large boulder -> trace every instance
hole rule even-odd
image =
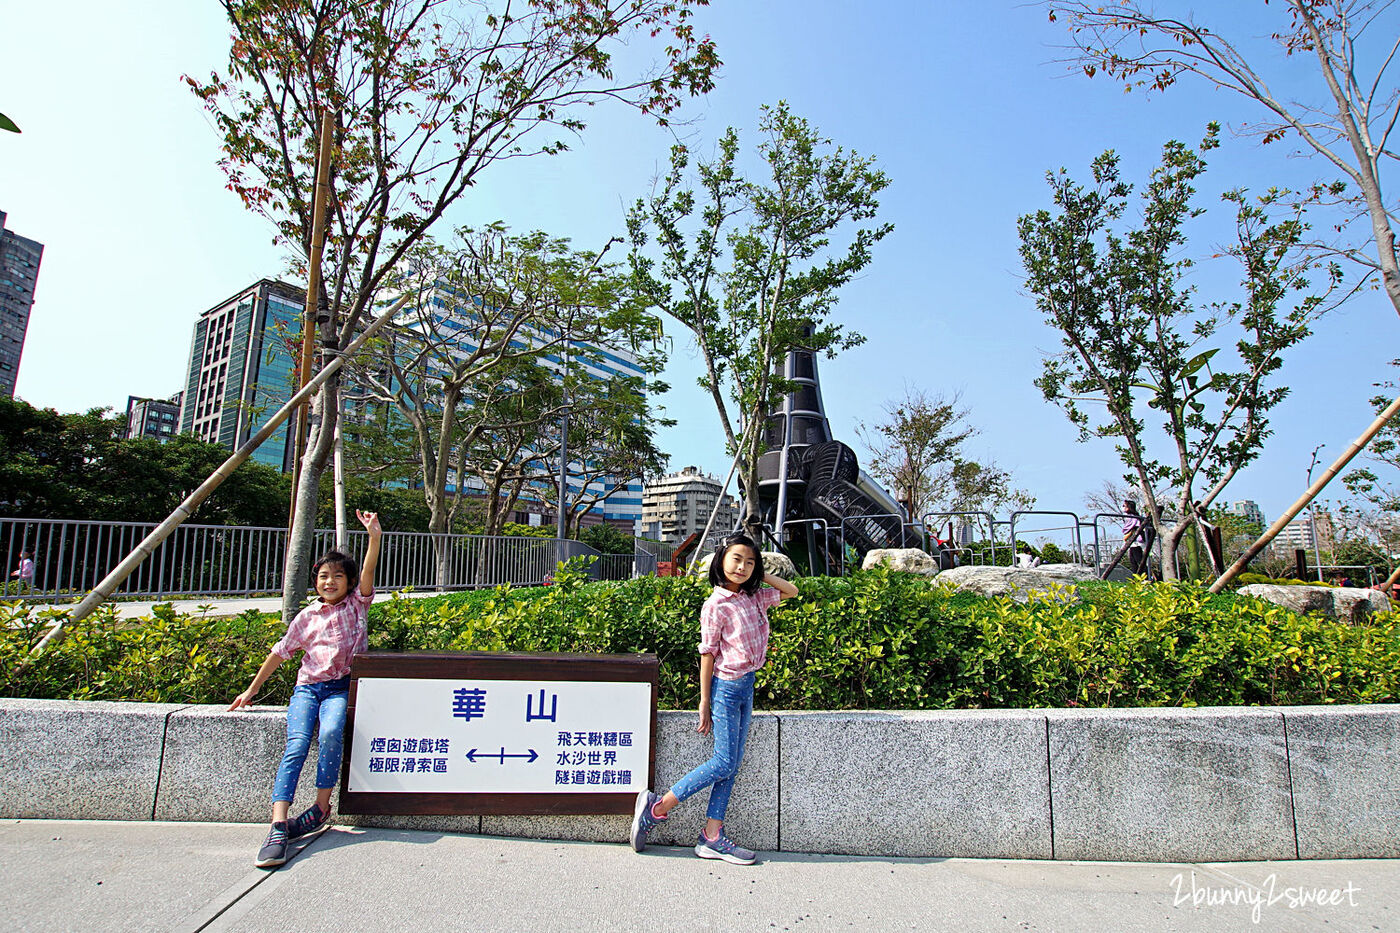
[[[884,564],[894,570],[908,572],[931,577],[939,573],[939,566],[936,559],[921,549],[915,548],[895,548],[891,549],[872,549],[865,554],[861,569],[869,569]]]
[[[994,566],[964,566],[943,571],[937,578],[939,582],[951,584],[958,590],[991,597],[1006,596],[1020,602],[1027,602],[1032,592],[1049,590],[1053,585],[1068,585],[1097,579],[1094,568],[1075,564],[1044,564],[1031,569]]]
[[[1299,613],[1313,612],[1331,616],[1354,623],[1367,621],[1371,614],[1391,610],[1390,600],[1378,590],[1364,588],[1266,584],[1250,584],[1239,588],[1238,594],[1262,599]]]
[[[790,558],[779,552],[762,552],[761,556],[763,561],[765,572],[787,580],[793,579],[797,574],[796,568]],[[700,576],[707,576],[714,555],[711,553],[703,558],[695,565],[694,574]]]

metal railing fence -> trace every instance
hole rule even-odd
[[[1145,517],[1141,515],[1130,516],[1126,513],[1112,513],[1102,512],[1095,515],[1093,521],[1094,552],[1092,556],[1096,574],[1102,575],[1106,565],[1123,545],[1123,539],[1121,529],[1122,524],[1130,518],[1146,521]],[[1160,537],[1153,535],[1150,557],[1154,555],[1159,566],[1163,559],[1163,545]],[[1126,554],[1120,562],[1119,566],[1129,566]]]
[[[598,557],[588,570],[594,578],[618,580],[656,571],[656,558],[653,554],[604,555],[578,541],[549,538],[432,534],[385,531],[375,583],[379,589],[462,590],[502,585],[541,585],[553,573],[559,561],[583,555]],[[116,592],[121,596],[154,597],[183,595],[229,596],[281,592],[287,529],[183,524],[142,563]],[[156,523],[0,518],[0,552],[5,556],[0,598],[37,600],[80,594],[91,590],[154,528]],[[368,541],[367,531],[355,530],[348,535],[347,551],[362,560]],[[11,576],[25,551],[32,556],[34,574],[30,582]],[[321,554],[335,546],[333,530],[317,530],[312,551]]]
[[[997,536],[997,527],[1007,523],[997,521],[991,513],[978,510],[962,510],[957,511],[929,512],[922,515],[922,522],[925,528],[936,529],[946,520],[951,523],[955,518],[963,525],[980,529],[984,519],[988,545],[975,551],[966,545],[949,542],[963,565],[996,564],[996,553],[999,548],[1006,548],[1009,562],[1013,560],[1014,544],[998,543]]]

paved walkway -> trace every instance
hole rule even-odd
[[[1159,933],[1163,931],[1391,931],[1400,929],[1400,862],[1375,860],[1213,864],[1209,865],[863,858],[774,854],[750,868],[697,859],[689,849],[652,848],[639,857],[626,846],[522,840],[442,833],[336,827],[311,842],[285,867],[271,873],[250,867],[266,827],[251,825],[0,820],[0,930],[47,931],[401,931],[754,930],[800,931],[871,930]]]
[[[177,612],[196,615],[207,613],[211,617],[237,615],[250,609],[255,609],[261,612],[276,613],[281,612],[281,597],[258,597],[252,598],[211,596],[200,598],[172,600],[166,598],[147,601],[110,601],[122,619],[150,616],[155,605],[171,605]],[[61,611],[70,610],[77,604],[77,599],[66,603],[33,604],[34,612],[53,609]],[[409,598],[421,598],[442,595],[433,591],[412,591],[397,594]],[[393,598],[396,592],[380,590],[375,593],[374,603],[384,602]]]

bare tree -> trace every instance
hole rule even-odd
[[[1267,114],[1262,122],[1241,128],[1269,144],[1289,137],[1301,142],[1304,151],[1324,159],[1338,174],[1337,180],[1317,183],[1303,199],[1337,208],[1335,236],[1303,244],[1317,254],[1350,261],[1364,270],[1358,288],[1378,277],[1396,313],[1400,315],[1400,264],[1397,260],[1394,199],[1387,203],[1383,193],[1383,168],[1398,158],[1390,137],[1400,117],[1400,92],[1387,72],[1400,51],[1400,12],[1390,0],[1283,0],[1269,7],[1279,24],[1268,38],[1286,53],[1282,63],[1261,68],[1262,57],[1248,58],[1239,38],[1229,38],[1196,21],[1189,12],[1179,19],[1142,0],[1102,3],[1091,0],[1044,0],[1052,21],[1064,17],[1076,55],[1072,65],[1091,77],[1102,72],[1132,89],[1165,90],[1187,74],[1258,103]],[[1313,99],[1286,99],[1280,88],[1293,87],[1311,66]]]

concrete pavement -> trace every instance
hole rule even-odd
[[[221,597],[212,596],[192,599],[118,600],[108,602],[116,609],[120,618],[126,619],[150,616],[155,605],[171,605],[177,612],[196,616],[206,614],[213,617],[238,615],[250,609],[268,613],[279,613],[281,609],[281,597]],[[423,598],[442,594],[432,591],[391,591],[382,590],[375,592],[374,603],[389,601],[396,595],[408,598]],[[66,603],[36,603],[31,607],[35,613],[47,610],[70,611],[80,599],[76,598]]]
[[[1400,862],[1376,860],[1177,864],[867,858],[773,854],[751,868],[701,860],[686,848],[650,848],[640,856],[624,845],[536,841],[448,833],[336,827],[311,842],[286,867],[270,872],[250,867],[266,827],[252,824],[0,821],[0,930],[49,931],[402,931],[747,930],[1094,931],[1388,931],[1400,929]]]

